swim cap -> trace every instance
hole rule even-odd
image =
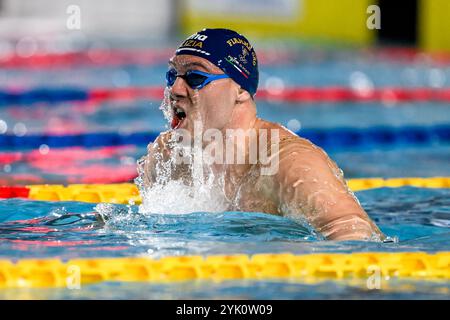
[[[205,58],[217,66],[232,79],[253,96],[256,92],[259,80],[258,63],[255,51],[246,38],[238,33],[228,29],[204,29],[187,38],[179,47],[176,51],[175,55],[187,54]]]

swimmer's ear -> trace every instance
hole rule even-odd
[[[251,96],[249,92],[241,88],[239,88],[238,95],[236,101],[238,103],[242,103],[251,99]]]

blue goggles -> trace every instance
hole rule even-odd
[[[225,74],[211,74],[196,70],[192,70],[188,71],[183,75],[178,75],[175,69],[170,69],[166,74],[166,78],[167,86],[169,87],[173,86],[178,76],[183,79],[184,79],[189,86],[193,89],[201,89],[209,83],[216,80],[227,78],[229,78],[229,76]]]

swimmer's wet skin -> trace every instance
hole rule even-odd
[[[169,70],[166,76],[171,130],[164,132],[149,146],[147,155],[140,161],[139,172],[146,188],[151,188],[160,181],[158,166],[172,158],[173,144],[171,140],[181,128],[193,135],[195,121],[201,121],[202,132],[211,129],[217,129],[224,134],[231,129],[254,130],[259,137],[264,132],[272,132],[273,128],[279,132],[278,150],[274,151],[270,148],[269,155],[278,159],[278,170],[272,175],[260,175],[262,165],[259,158],[257,164],[212,164],[210,173],[223,177],[222,182],[223,194],[229,205],[228,210],[258,212],[282,215],[305,220],[328,240],[383,240],[385,237],[363,209],[356,198],[346,185],[342,172],[323,150],[276,123],[269,122],[257,117],[254,98],[258,84],[258,63],[255,51],[245,37],[233,31],[225,29],[203,29],[183,42],[169,62]],[[192,175],[185,164],[180,164],[170,174],[170,179],[181,179],[187,184],[192,183]],[[239,145],[248,157],[250,146],[246,143]]]

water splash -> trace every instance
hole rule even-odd
[[[200,185],[186,186],[182,181],[176,180],[172,180],[165,184],[154,185],[150,188],[140,188],[143,201],[139,208],[139,213],[154,213],[165,214],[169,213],[176,214],[182,214],[196,212],[219,212],[226,211],[227,207],[225,198],[221,196],[221,189],[208,183],[204,183]]]
[[[143,214],[183,214],[195,212],[222,212],[227,210],[228,206],[223,190],[223,184],[217,182],[223,180],[208,167],[204,163],[202,157],[202,137],[194,136],[192,148],[185,148],[176,130],[173,130],[167,143],[168,153],[153,147],[148,148],[149,154],[138,161],[138,176],[135,180],[142,198],[142,203],[139,207],[139,212]],[[169,124],[172,120],[173,114],[169,92],[167,87],[160,108]],[[146,181],[149,174],[146,164],[152,160],[156,161],[154,166],[148,166],[155,170],[151,186]],[[199,112],[191,111],[191,116],[197,124],[203,124],[202,117]],[[203,134],[203,128],[197,128],[196,132]],[[184,160],[180,166],[180,154]],[[193,110],[197,109],[194,102]]]

